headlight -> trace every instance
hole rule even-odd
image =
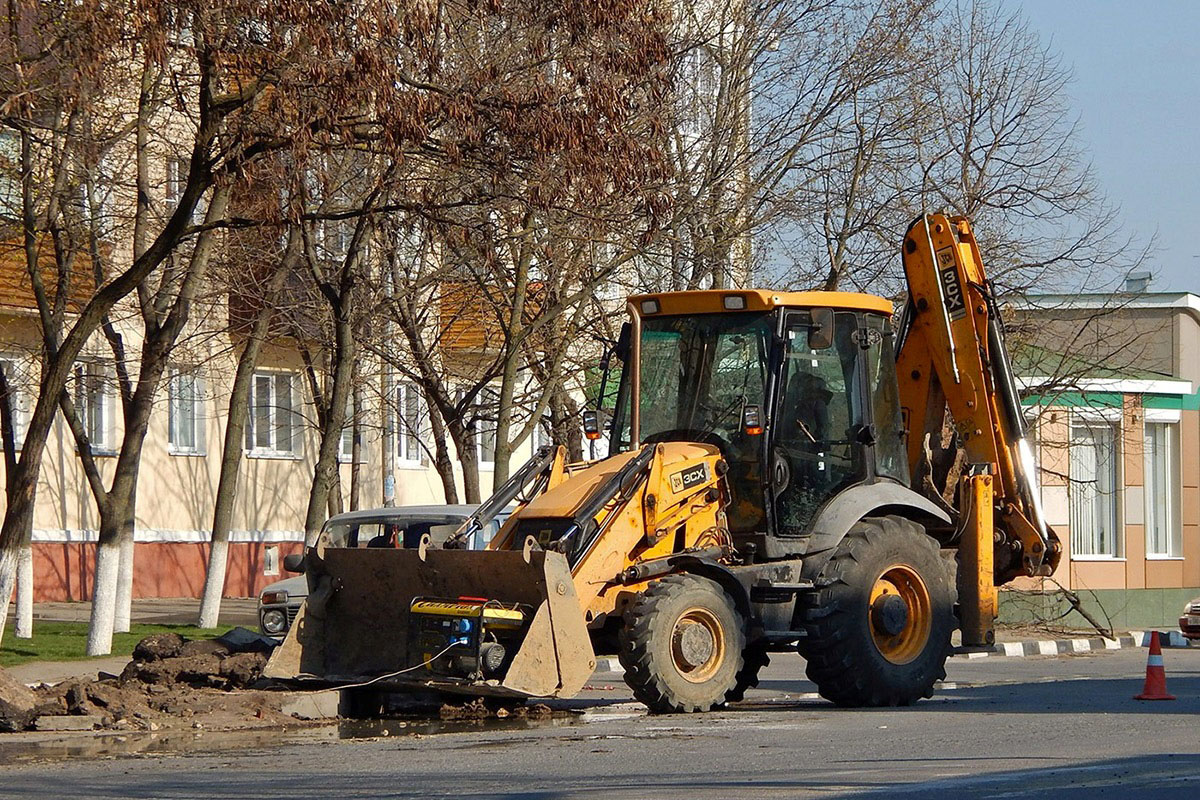
[[[270,609],[263,612],[261,622],[264,632],[271,634],[283,633],[287,628],[287,620],[286,613],[279,609]]]
[[[264,605],[281,604],[285,604],[288,599],[288,593],[285,591],[275,591],[271,592],[266,592],[261,595],[260,603]]]

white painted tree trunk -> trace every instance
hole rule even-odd
[[[211,550],[198,622],[198,626],[202,628],[215,628],[218,624],[219,615],[227,569],[228,547],[228,541],[219,539],[211,542]]]
[[[16,582],[16,570],[17,554],[15,550],[0,550],[0,644],[3,640],[3,635],[8,614],[9,604]]]
[[[116,594],[121,546],[117,543],[102,543],[97,547],[94,577],[94,586],[86,652],[90,656],[107,655],[111,653],[116,605]]]
[[[14,634],[16,638],[28,639],[33,637],[33,566],[32,547],[30,543],[25,543],[20,548],[17,559],[17,587],[16,616],[14,628]]]
[[[130,531],[120,545],[120,554],[116,587],[116,605],[114,617],[114,632],[129,632],[131,620],[131,603],[132,597],[135,543]]]

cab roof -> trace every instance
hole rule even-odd
[[[873,312],[891,315],[893,311],[892,302],[885,298],[864,293],[832,291],[774,291],[758,289],[721,289],[655,293],[630,296],[629,301],[640,316],[672,315],[748,311],[766,311],[778,308],[810,308],[819,307]],[[656,300],[658,311],[649,310],[643,301]],[[737,309],[738,297],[743,301],[743,306]]]

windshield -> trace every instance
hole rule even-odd
[[[741,440],[742,408],[748,404],[762,407],[771,321],[768,313],[733,313],[650,318],[643,320],[640,340],[641,358],[641,440],[646,441],[678,440],[711,442],[726,450]],[[614,452],[629,448],[628,387],[623,379],[614,424]]]
[[[327,522],[321,534],[325,547],[344,548],[383,547],[388,548],[414,548],[418,546],[423,535],[431,532],[431,528],[446,525],[457,528],[466,517],[409,517],[385,516],[380,518],[332,519]]]

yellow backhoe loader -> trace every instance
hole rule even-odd
[[[991,645],[997,586],[1021,575],[1049,575],[1059,562],[1060,543],[1045,523],[997,308],[968,221],[936,214],[921,217],[908,229],[902,247],[909,292],[894,332],[892,302],[858,293],[715,290],[642,295],[629,298],[629,322],[611,354],[621,365],[615,406],[584,415],[589,438],[608,432],[610,454],[599,460],[569,465],[562,447],[545,447],[523,466],[457,532],[426,537],[416,549],[339,549],[317,540],[302,559],[312,593],[266,670],[270,677],[387,691],[424,690],[499,697],[570,697],[579,691],[595,668],[595,652],[618,652],[634,695],[656,712],[699,711],[742,698],[772,653],[798,650],[822,696],[847,707],[907,704],[931,693],[951,650],[951,630],[961,625],[963,648]],[[510,505],[516,508],[486,551],[459,549],[474,531]],[[943,457],[961,451],[957,470]]]

